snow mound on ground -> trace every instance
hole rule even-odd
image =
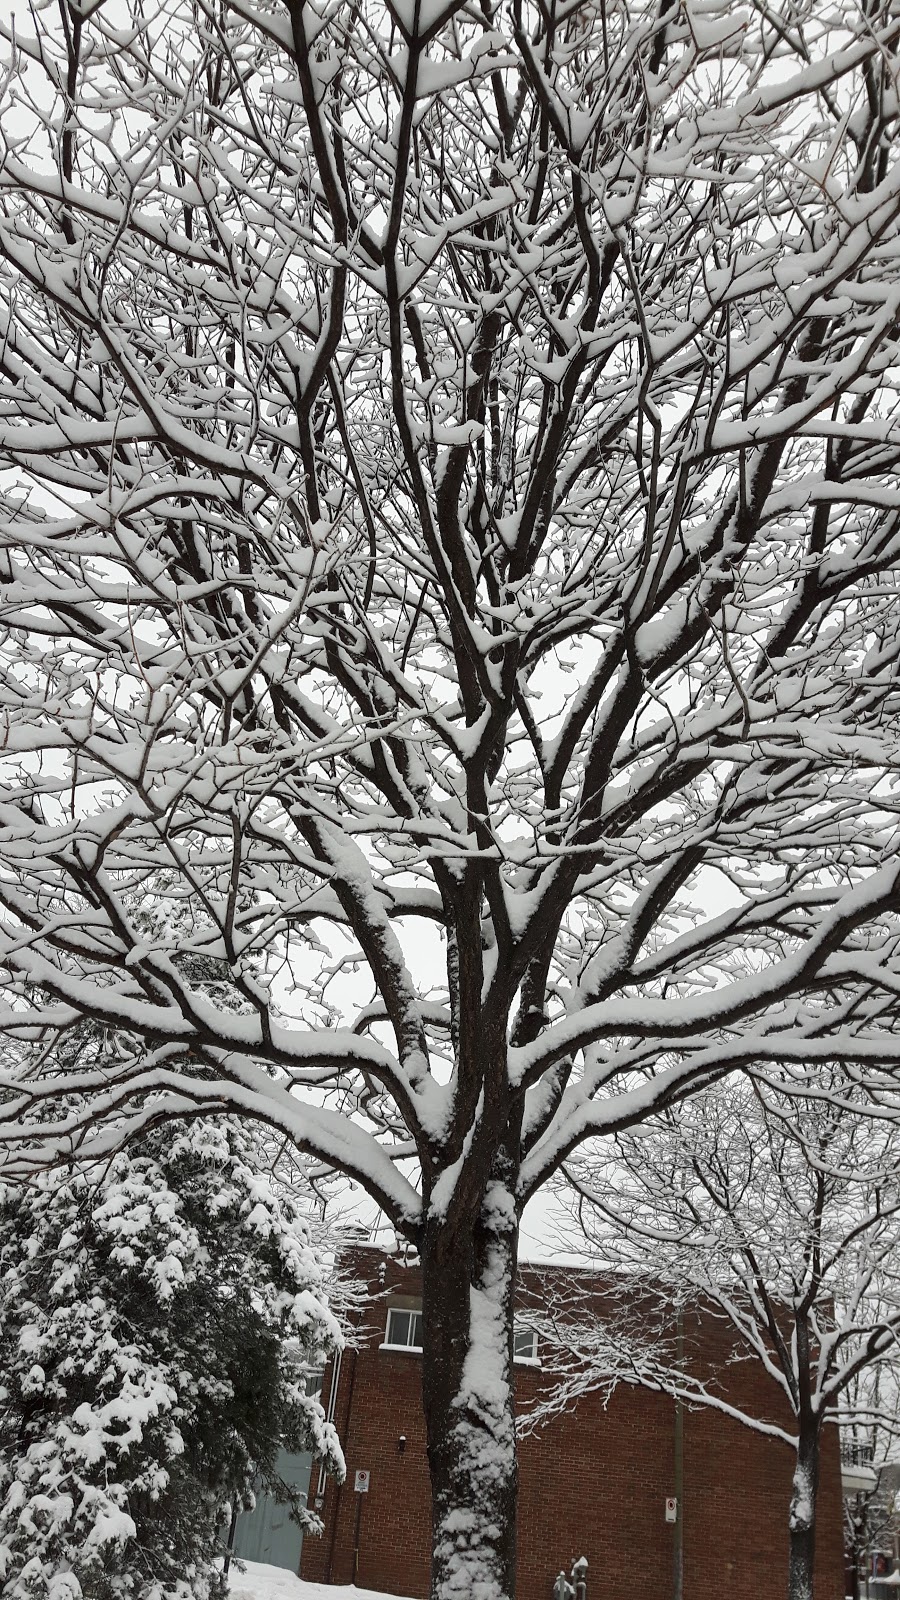
[[[248,1561],[242,1562],[243,1572],[232,1566],[229,1587],[230,1600],[406,1600],[406,1597],[392,1596],[353,1586],[337,1586],[303,1581],[285,1568]]]

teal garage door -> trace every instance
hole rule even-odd
[[[295,1573],[299,1571],[302,1536],[300,1528],[291,1520],[288,1506],[278,1502],[269,1493],[259,1492],[254,1510],[242,1513],[237,1520],[233,1547],[235,1556],[289,1569]],[[277,1462],[277,1471],[284,1481],[304,1494],[308,1492],[312,1461],[310,1453],[292,1454],[280,1452]]]

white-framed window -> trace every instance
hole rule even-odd
[[[538,1364],[538,1342],[536,1330],[522,1325],[517,1325],[514,1330],[513,1343],[513,1356],[515,1362]]]
[[[388,1310],[385,1338],[382,1349],[422,1351],[422,1313],[418,1310],[391,1306]],[[514,1332],[513,1348],[514,1362],[539,1364],[537,1332],[533,1329],[522,1325],[517,1325]]]
[[[385,1342],[382,1348],[404,1349],[422,1351],[422,1312],[417,1310],[391,1307],[388,1312]]]

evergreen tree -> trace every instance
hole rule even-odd
[[[339,1475],[343,1470],[337,1437],[308,1388],[308,1374],[341,1339],[326,1302],[325,1273],[313,1249],[308,1220],[261,1160],[260,1141],[230,1118],[207,1118],[153,1131],[103,1165],[45,1172],[33,1185],[0,1189],[0,1576],[9,1600],[156,1600],[163,1595],[205,1600],[224,1586],[215,1564],[232,1507],[249,1505],[255,1478],[274,1485],[277,1450],[313,1449]],[[293,1512],[310,1529],[318,1522],[299,1502]]]

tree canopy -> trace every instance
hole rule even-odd
[[[430,1270],[467,1305],[470,1285],[493,1305],[492,1379],[451,1413],[433,1398],[432,1468],[459,1444],[450,1414],[513,1451],[508,1402],[511,1281],[520,1208],[585,1136],[628,1125],[724,1072],[753,1062],[842,1060],[869,1078],[894,1070],[897,1002],[897,307],[900,294],[897,21],[891,2],[735,6],[715,0],[472,0],[168,0],[131,10],[67,0],[0,27],[7,42],[0,197],[0,462],[7,469],[0,525],[0,888],[4,1026],[10,1037],[50,1042],[90,1016],[118,1037],[116,1072],[69,1074],[64,1106],[55,1069],[5,1076],[0,1135],[8,1171],[28,1170],[73,1147],[99,1154],[159,1118],[227,1108],[277,1127],[300,1149],[354,1177],[425,1254],[425,1370],[455,1390],[471,1330],[430,1327]],[[193,974],[196,957],[219,962],[233,1003],[217,1007]],[[508,1523],[510,1478],[503,1492],[481,1529]],[[509,1550],[484,1597],[510,1592]]]
[[[116,1084],[78,1081],[93,1122],[104,1103],[231,1104],[280,1122],[298,1141],[358,1175],[407,1231],[433,1192],[491,1107],[528,1101],[524,1193],[587,1131],[620,1122],[714,1070],[759,1058],[893,1060],[896,712],[895,392],[898,186],[890,12],[786,11],[780,25],[723,8],[564,6],[556,10],[188,4],[170,0],[124,29],[104,5],[38,11],[40,36],[11,31],[0,227],[5,309],[0,457],[16,475],[3,515],[3,948],[10,1029],[64,1029],[88,1012],[128,1039]],[[189,977],[192,951],[224,962],[245,1014],[223,1016]],[[358,965],[372,993],[357,1010],[329,997],[336,969]],[[446,971],[414,976],[410,948],[437,926]],[[136,932],[127,896],[161,902],[156,930]],[[360,1116],[332,1116],[320,1102],[332,1090]],[[15,1143],[19,1105],[10,1102],[3,1135]]]

